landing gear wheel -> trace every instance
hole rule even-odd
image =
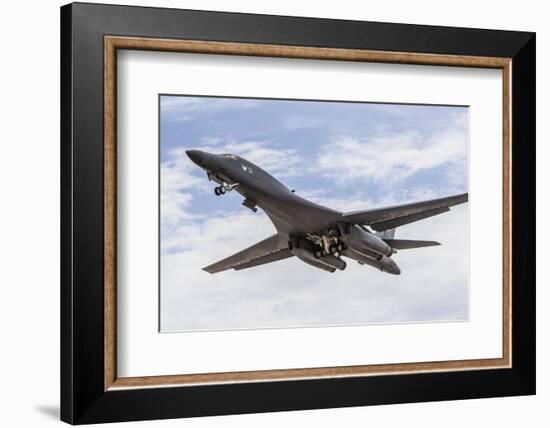
[[[330,254],[335,255],[335,254],[338,250],[337,245],[331,245],[329,248],[329,250]]]
[[[338,243],[340,244],[337,244],[337,248],[338,252],[342,252],[344,249],[344,245],[342,243]]]
[[[221,190],[219,190],[221,195],[225,194],[226,192],[226,188],[222,186],[223,187],[218,188]]]
[[[218,187],[217,186],[214,190],[216,196],[220,196],[220,188]]]
[[[314,255],[316,256],[314,257],[318,259],[322,257],[323,253],[320,249],[319,251],[316,251]]]

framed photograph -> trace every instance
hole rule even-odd
[[[535,37],[532,33],[76,3],[61,7],[61,193],[62,197],[61,366],[61,418],[75,424],[535,394]]]

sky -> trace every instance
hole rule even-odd
[[[302,196],[340,211],[353,211],[453,195],[468,191],[468,108],[461,106],[438,106],[162,95],[159,99],[160,126],[160,328],[162,332],[301,327],[416,322],[466,321],[468,317],[469,238],[468,203],[455,207],[450,212],[398,228],[395,238],[437,240],[443,246],[399,251],[394,257],[402,272],[400,276],[389,275],[347,259],[347,270],[330,273],[312,267],[294,258],[240,271],[231,270],[212,275],[201,269],[273,234],[276,230],[261,209],[254,213],[241,205],[242,197],[235,191],[218,198],[204,171],[190,161],[184,151],[198,149],[213,153],[234,153],[257,164]]]

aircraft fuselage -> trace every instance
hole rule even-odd
[[[299,196],[263,169],[249,161],[231,154],[213,154],[191,149],[187,153],[191,160],[207,172],[208,178],[219,184],[214,191],[218,196],[234,190],[244,197],[243,205],[255,212],[258,206],[268,215],[282,239],[287,241],[291,251],[297,258],[311,265],[331,272],[344,269],[346,265],[341,256],[351,258],[362,264],[367,264],[388,273],[399,274],[400,270],[391,257],[394,252],[385,242],[366,228],[354,225],[344,231],[341,224],[343,213],[320,205]]]

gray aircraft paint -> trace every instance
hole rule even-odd
[[[214,191],[220,196],[231,191],[236,191],[244,197],[243,205],[256,212],[256,207],[262,208],[277,229],[277,234],[203,269],[208,272],[215,273],[230,269],[240,270],[295,256],[309,265],[330,272],[345,269],[346,265],[341,258],[343,256],[392,274],[401,274],[400,270],[392,256],[400,249],[408,249],[439,245],[438,241],[394,240],[394,228],[449,211],[450,207],[468,201],[468,193],[448,197],[383,208],[346,213],[340,212],[315,203],[301,197],[263,169],[249,161],[233,154],[214,154],[196,150],[187,150],[187,154],[192,161],[206,171],[208,178],[219,184]]]

